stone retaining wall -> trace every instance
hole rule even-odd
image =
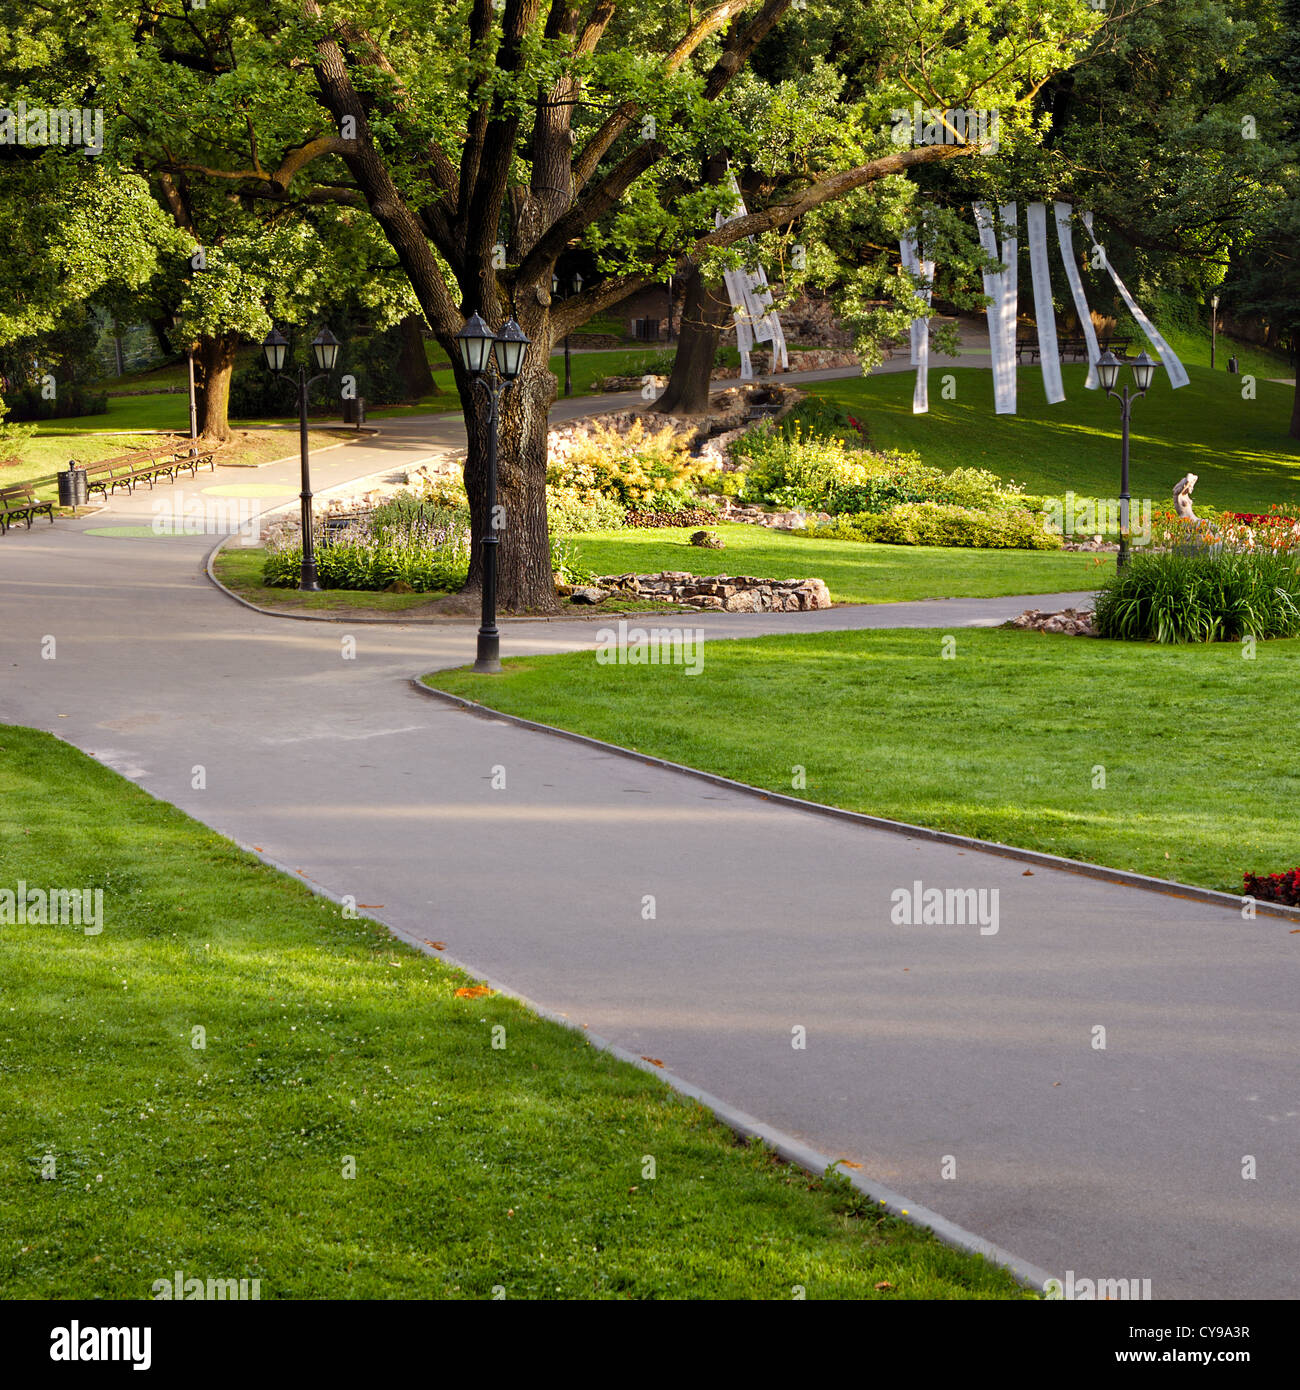
[[[631,598],[679,603],[687,606],[735,612],[762,612],[807,611],[832,607],[830,596],[825,582],[816,578],[781,580],[729,576],[699,577],[687,572],[666,571],[653,574],[629,574],[602,576],[595,581],[600,590]]]

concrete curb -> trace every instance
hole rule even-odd
[[[1121,885],[1218,906],[1240,913],[1245,897],[1044,853],[848,810],[771,791],[546,724],[516,716],[430,686],[419,676],[411,678],[411,684],[422,693],[445,701],[479,717],[505,721],[522,728],[559,737],[607,753],[612,753],[648,765],[687,775],[788,809],[827,817],[911,838],[951,845]],[[1300,908],[1256,901],[1255,913],[1300,922]]]
[[[470,964],[365,912],[357,918],[372,921],[430,958],[436,959],[485,982],[494,993],[513,999],[537,1015],[582,1036],[589,1045],[660,1080],[684,1098],[699,1103],[735,1133],[764,1141],[785,1161],[820,1179],[832,1169],[879,1208],[918,1228],[929,1230],[941,1243],[967,1253],[976,1254],[1007,1270],[1023,1287],[1043,1293],[1051,1276],[1044,1270],[946,1219],[941,1215],[869,1179],[791,1135],[740,1110],[662,1067],[657,1067],[562,1014],[542,1006],[504,982],[487,975]],[[342,906],[342,898],[306,876],[255,847],[235,841],[239,848],[273,869],[298,882],[315,895]]]

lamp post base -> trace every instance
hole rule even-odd
[[[299,586],[299,591],[304,592],[323,592],[322,587],[319,582],[313,580],[309,582],[301,582]]]
[[[496,630],[489,632],[479,631],[477,639],[477,654],[475,663],[472,669],[475,673],[488,674],[501,673],[502,669],[499,653],[499,634]]]

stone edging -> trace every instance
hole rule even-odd
[[[956,846],[1120,885],[1232,909],[1239,914],[1244,896],[1094,864],[871,815],[771,791],[574,732],[516,716],[427,685],[417,676],[410,681],[420,691],[481,717],[507,721],[519,727],[559,737],[645,764],[684,774],[777,805],[907,837]],[[1256,901],[1256,914],[1300,922],[1300,908]]]

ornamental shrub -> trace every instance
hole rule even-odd
[[[1194,549],[1188,546],[1158,553],[1132,552],[1126,565],[1100,589],[1095,608],[1094,629],[1101,637],[1169,643],[1233,641],[1249,635],[1258,638],[1300,636],[1300,554],[1283,550],[1234,548],[1230,543],[1217,542]]]

